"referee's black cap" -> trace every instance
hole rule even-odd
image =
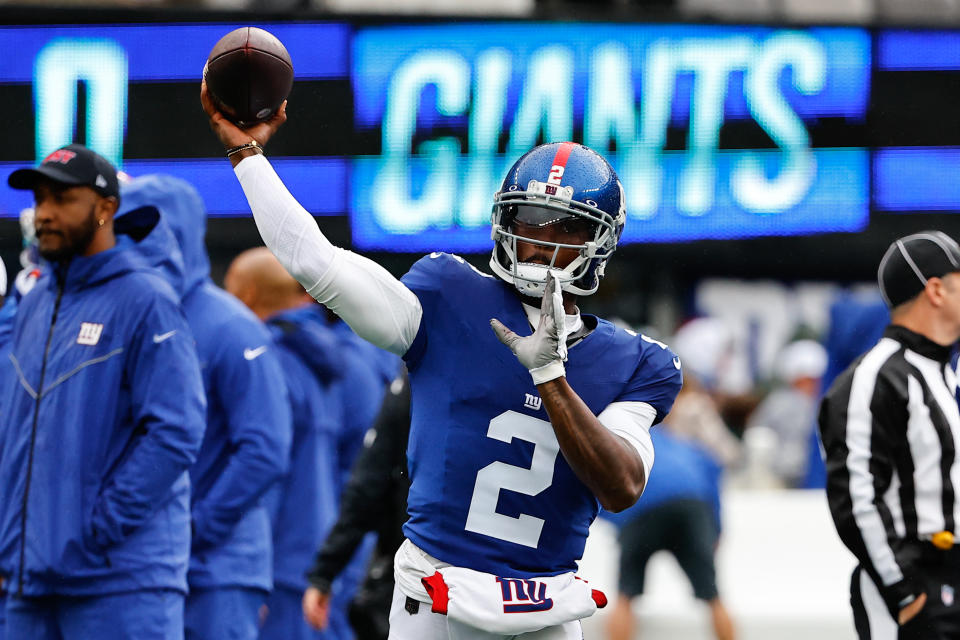
[[[941,231],[923,231],[897,239],[889,246],[880,263],[878,270],[878,282],[884,299],[889,307],[893,308],[912,299],[924,289],[929,278],[934,277],[941,277],[949,273],[960,272],[960,248],[956,241]]]

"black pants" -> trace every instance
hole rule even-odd
[[[960,565],[948,562],[927,559],[921,563],[921,582],[928,601],[918,615],[902,627],[892,618],[870,576],[859,567],[854,570],[851,581],[851,601],[856,629],[860,640],[949,640],[960,639]]]

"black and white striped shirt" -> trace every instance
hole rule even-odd
[[[955,532],[960,513],[957,492],[960,487],[960,466],[956,456],[960,439],[960,413],[955,395],[957,378],[949,363],[951,350],[901,326],[890,325],[879,342],[838,377],[822,401],[819,417],[820,432],[826,453],[828,503],[840,537],[874,579],[891,608],[902,599],[915,593],[915,543],[943,530]]]

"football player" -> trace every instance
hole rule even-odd
[[[571,142],[540,145],[521,157],[510,170],[493,205],[491,275],[478,270],[457,256],[437,252],[419,260],[400,281],[371,260],[330,244],[313,219],[287,191],[261,150],[285,119],[285,104],[271,120],[240,130],[216,110],[203,85],[200,96],[212,128],[227,150],[266,245],[311,295],[343,318],[361,337],[404,358],[410,372],[413,414],[407,455],[411,482],[404,542],[395,559],[396,587],[391,614],[391,637],[424,640],[449,637],[494,638],[526,634],[524,638],[581,638],[580,620],[606,602],[573,576],[598,506],[618,512],[638,500],[654,460],[648,429],[666,416],[681,385],[680,361],[665,345],[577,310],[577,296],[594,294],[625,223],[623,188],[611,166],[596,152]]]

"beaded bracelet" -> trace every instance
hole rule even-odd
[[[255,140],[251,140],[250,142],[246,143],[230,148],[226,150],[226,156],[230,157],[235,154],[247,149],[255,149],[259,153],[263,154],[263,149],[259,143]]]

